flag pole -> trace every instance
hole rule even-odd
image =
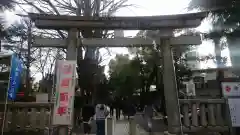
[[[8,91],[10,87],[11,75],[11,71],[12,73],[11,69],[10,67],[9,79],[8,85],[8,89],[6,90],[6,94],[4,108],[4,113],[2,122],[1,135],[3,135],[4,134],[5,122],[7,110],[8,98]],[[11,62],[10,66],[11,68],[12,67],[13,61],[13,57],[14,53],[11,57]]]

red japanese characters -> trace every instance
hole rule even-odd
[[[61,70],[63,74],[70,74],[72,71],[72,65],[70,64],[65,64],[63,65]]]
[[[61,80],[61,87],[68,88],[70,84],[71,78],[65,78]]]

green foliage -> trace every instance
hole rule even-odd
[[[210,32],[214,34],[211,34],[209,35],[210,37],[214,35],[214,38],[224,36],[234,36],[232,35],[238,36],[239,30],[238,31],[240,19],[240,1],[238,0],[210,0],[212,1],[206,0],[192,0],[190,3],[188,8],[191,10],[193,9],[208,10],[212,10],[210,13],[212,21],[213,27],[214,25],[213,31]]]
[[[220,52],[216,49],[221,49],[227,46],[228,45],[230,52],[231,62],[234,67],[236,67],[240,61],[239,60],[239,56],[234,52],[239,51],[239,47],[235,47],[240,43],[234,39],[239,38],[240,33],[239,29],[240,25],[239,26],[240,20],[240,1],[238,0],[192,0],[189,5],[189,9],[211,10],[210,15],[213,27],[211,31],[205,36],[208,38],[212,39],[215,44],[215,52]],[[216,53],[216,61],[217,65],[219,65],[224,62],[224,58],[221,58],[221,55]],[[227,44],[221,44],[221,40],[226,37]]]
[[[81,66],[77,69],[78,71],[78,73],[81,77],[81,81],[79,83],[81,87],[82,90],[91,90],[88,92],[93,92],[93,88],[98,84],[105,78],[104,71],[104,67],[99,65],[98,66],[98,62],[92,59],[86,58],[85,59],[80,61]]]
[[[162,96],[161,99],[163,99],[164,93],[163,81],[162,76],[163,67],[162,62],[161,52],[160,48],[157,48],[153,46],[151,47],[129,48],[130,55],[116,55],[115,59],[111,60],[109,64],[109,69],[110,67],[109,73],[110,77],[109,80],[109,84],[114,95],[118,97],[132,97],[134,93],[140,92],[141,98],[145,100],[149,99],[154,100],[147,96],[150,91],[150,87],[155,84],[157,92],[159,90],[161,94],[157,96]],[[182,55],[192,47],[183,47],[174,47],[173,50],[175,64],[175,68],[177,83],[179,88],[181,89],[183,80],[192,76],[191,70],[187,66],[186,61]],[[141,31],[136,35],[139,37],[144,37],[145,33],[151,34],[151,32]],[[143,102],[148,102],[147,100]],[[132,57],[130,60],[130,56]],[[158,98],[160,97],[155,97]]]
[[[132,59],[129,58],[129,55],[116,55],[115,59],[111,60],[109,66],[110,70],[109,71],[110,78],[109,79],[109,84],[115,96],[127,97],[131,97],[135,93],[140,91],[140,93],[146,93],[143,95],[149,95],[150,89],[151,85],[155,85],[157,90],[163,92],[162,66],[163,67],[161,58],[159,50],[153,47],[147,48],[134,48],[129,50],[131,53]],[[182,57],[175,55],[175,67],[176,71],[177,81],[179,88],[182,87],[182,83],[184,79],[192,76],[191,70],[187,66],[185,62]],[[187,49],[179,49],[178,51],[182,50],[181,54]]]
[[[140,89],[141,85],[141,83],[139,71],[140,71],[139,65],[140,63],[137,59],[133,59],[131,60],[128,55],[117,55],[114,60],[111,60],[109,66],[110,70],[109,73],[110,77],[109,86],[115,96],[130,96],[134,94],[136,90]]]
[[[236,0],[210,0],[212,1],[206,0],[191,0],[191,1],[188,8],[191,10],[194,9],[206,10],[211,9],[217,9],[226,7],[230,7],[233,3],[234,2],[238,1]]]

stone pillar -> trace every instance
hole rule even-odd
[[[105,124],[105,135],[114,135],[115,131],[115,128],[114,130],[115,126],[114,123],[115,123],[113,118],[112,117],[108,117],[107,119],[106,117]]]
[[[77,29],[73,29],[69,30],[68,34],[68,38],[67,49],[66,60],[77,60]],[[67,125],[65,126],[60,126],[59,129],[59,135],[67,135],[69,131],[69,129],[70,129],[72,128]],[[74,111],[73,114],[70,115],[74,116]],[[72,120],[72,124],[74,123]]]
[[[67,135],[68,133],[68,127],[66,126],[59,126],[58,129],[58,135]]]
[[[77,32],[78,32],[77,29],[71,29],[68,33],[68,41],[67,50],[66,59],[69,60],[77,60],[77,39],[78,41]]]
[[[163,78],[164,88],[164,92],[166,103],[166,107],[168,122],[168,131],[171,133],[176,133],[180,132],[180,112],[179,110],[177,86],[176,80],[175,69],[174,65],[173,56],[170,44],[170,42],[169,38],[163,38],[165,39],[161,39],[161,45],[160,43],[162,53],[163,63]]]
[[[137,135],[137,128],[135,119],[132,117],[129,119],[129,135]]]

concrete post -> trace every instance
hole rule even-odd
[[[68,42],[67,49],[66,60],[77,60],[77,29],[71,29],[68,33]],[[59,135],[67,135],[69,131],[69,130],[71,127],[66,126],[63,126],[59,127]],[[72,116],[74,115],[72,114],[71,114]],[[73,124],[73,121],[72,122]]]
[[[71,29],[68,33],[68,43],[67,50],[66,59],[69,60],[77,60],[77,48],[76,50],[77,46],[77,39],[78,41],[77,36],[77,31],[78,33],[77,29]]]
[[[115,130],[114,129],[115,125],[114,127],[114,119],[112,117],[108,117],[107,119],[106,117],[105,124],[105,135],[114,135]]]
[[[161,48],[163,60],[163,78],[164,88],[164,92],[166,103],[166,107],[168,122],[168,131],[171,133],[176,133],[180,132],[180,115],[178,103],[177,86],[175,73],[173,57],[171,48],[169,40],[169,38],[163,38],[165,39],[161,39]]]
[[[132,117],[129,119],[129,135],[137,135],[137,128],[135,119]]]
[[[68,126],[59,126],[58,129],[58,135],[67,135],[68,133]]]

